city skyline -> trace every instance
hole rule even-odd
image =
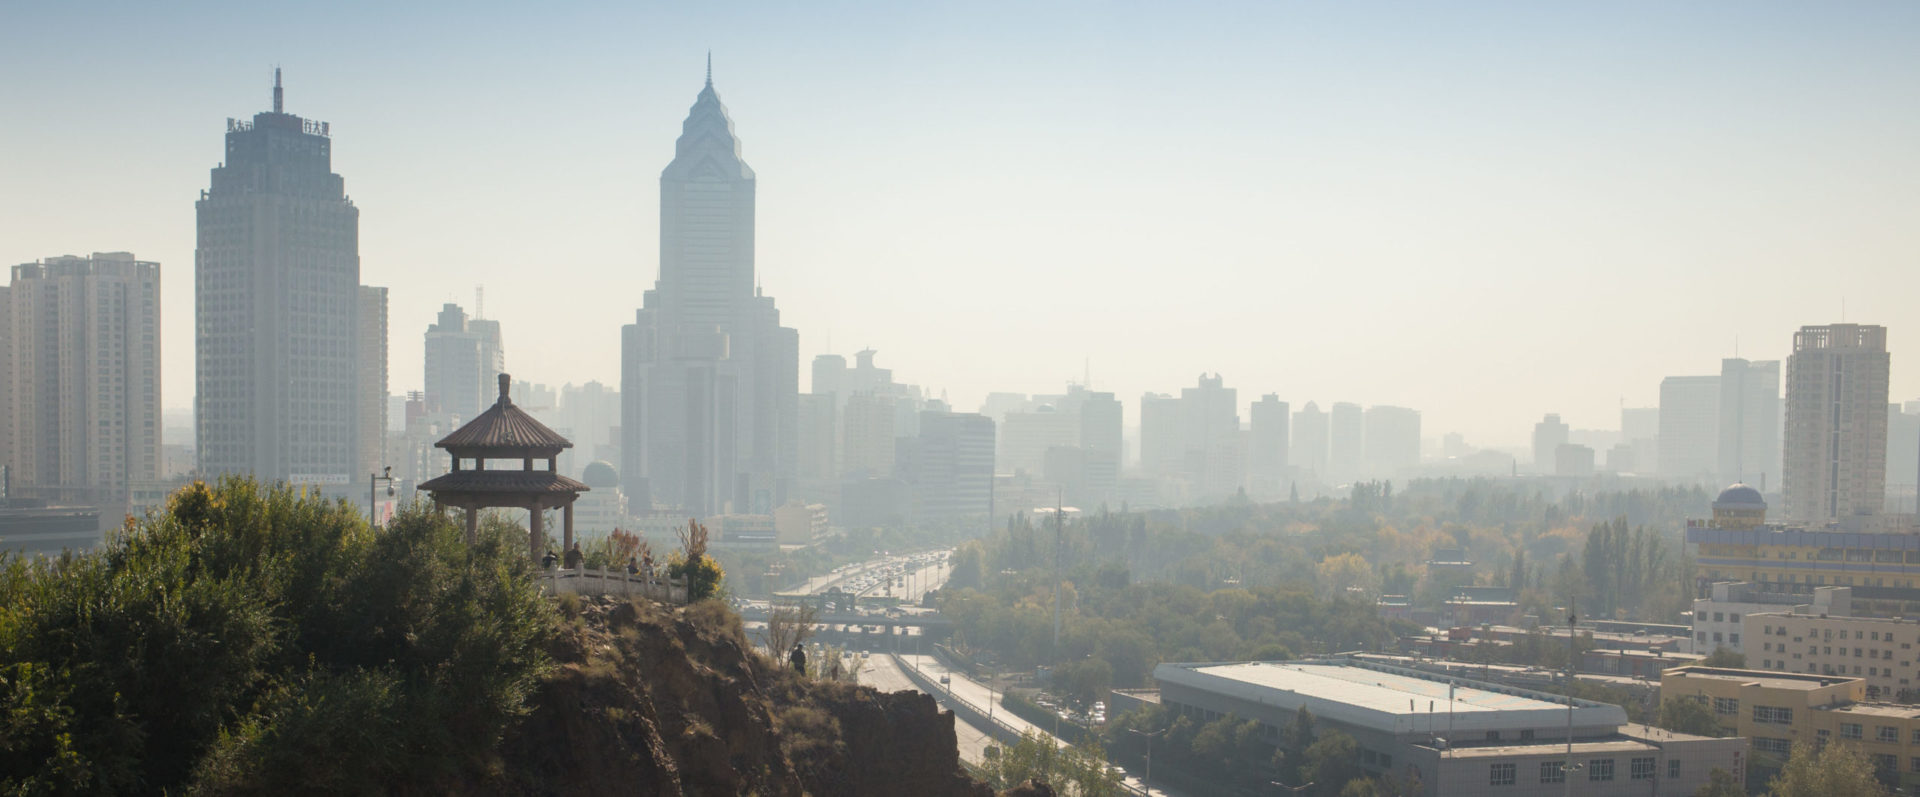
[[[0,88],[0,98],[44,120],[104,107],[140,120],[140,147],[114,146],[116,130],[45,124],[0,131],[0,143],[37,156],[7,165],[0,229],[17,263],[59,252],[132,251],[163,264],[163,406],[182,410],[193,400],[191,195],[204,185],[219,124],[263,107],[271,63],[286,65],[291,108],[337,126],[336,166],[367,215],[360,248],[366,271],[389,287],[392,393],[420,388],[419,333],[441,305],[493,287],[488,311],[521,353],[515,377],[545,383],[618,382],[618,329],[658,270],[651,182],[708,44],[763,173],[757,246],[766,294],[782,298],[783,323],[801,331],[800,357],[873,346],[909,381],[969,411],[990,391],[1052,392],[1091,363],[1093,388],[1132,400],[1217,371],[1249,397],[1416,408],[1428,438],[1459,430],[1475,446],[1523,446],[1534,418],[1557,412],[1574,428],[1612,428],[1621,406],[1654,406],[1663,376],[1704,372],[1725,356],[1784,361],[1798,327],[1843,321],[1885,325],[1895,355],[1920,347],[1920,329],[1901,323],[1899,298],[1914,286],[1913,185],[1916,66],[1897,46],[1919,29],[1914,9],[1863,6],[1848,16],[1782,6],[1746,6],[1737,21],[1703,8],[1634,7],[1610,13],[1479,5],[1439,12],[1216,7],[1198,15],[1028,10],[1032,31],[989,33],[991,12],[949,14],[944,32],[904,35],[926,19],[901,11],[795,47],[786,11],[768,7],[746,31],[702,15],[645,16],[640,52],[576,57],[548,44],[490,66],[488,46],[513,44],[512,22],[544,30],[602,16],[579,9],[531,19],[472,19],[402,55],[379,51],[386,39],[431,32],[440,15],[399,11],[377,35],[313,24],[311,43],[263,35],[273,21],[224,21],[203,31],[140,8],[99,29],[70,9],[23,8],[3,62],[21,75],[79,29],[103,47],[98,61]],[[138,69],[125,42],[152,28],[207,53]],[[1894,364],[1890,399],[1920,395],[1920,371]],[[1500,44],[1470,54],[1475,22],[1497,21]],[[1465,368],[1527,376],[1478,387],[1456,377]],[[527,284],[528,268],[564,277],[555,288]]]

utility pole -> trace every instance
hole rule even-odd
[[[1565,685],[1568,699],[1566,757],[1566,761],[1562,768],[1564,788],[1562,792],[1570,797],[1574,773],[1580,769],[1573,759],[1573,729],[1575,698],[1574,693],[1574,676],[1576,665],[1576,650],[1575,646],[1577,617],[1575,601],[1570,597],[1568,612],[1569,646],[1569,658]]]
[[[1059,658],[1059,640],[1062,620],[1060,599],[1061,585],[1061,567],[1064,513],[1064,488],[1062,487],[1057,497],[1056,520],[1056,536],[1054,552],[1053,619],[1053,637],[1052,641],[1054,657],[1057,666]]]

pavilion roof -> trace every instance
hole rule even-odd
[[[516,456],[553,456],[563,449],[572,447],[572,443],[513,404],[509,396],[511,380],[508,374],[499,374],[499,396],[495,405],[436,443],[436,447],[444,449],[484,449],[490,457],[509,458]]]

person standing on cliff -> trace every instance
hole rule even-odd
[[[564,565],[566,569],[571,570],[579,569],[584,564],[584,555],[579,546],[577,541],[572,547],[567,549],[564,556]]]
[[[792,666],[795,672],[803,676],[806,674],[806,669],[807,657],[802,645],[797,642],[789,657]]]

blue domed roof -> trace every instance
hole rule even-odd
[[[619,483],[618,473],[610,463],[603,461],[595,461],[587,466],[582,473],[582,481],[590,487],[597,489],[612,489],[618,487]]]
[[[1719,509],[1755,508],[1765,509],[1767,505],[1759,491],[1742,483],[1734,483],[1721,492],[1714,502],[1714,508]]]

